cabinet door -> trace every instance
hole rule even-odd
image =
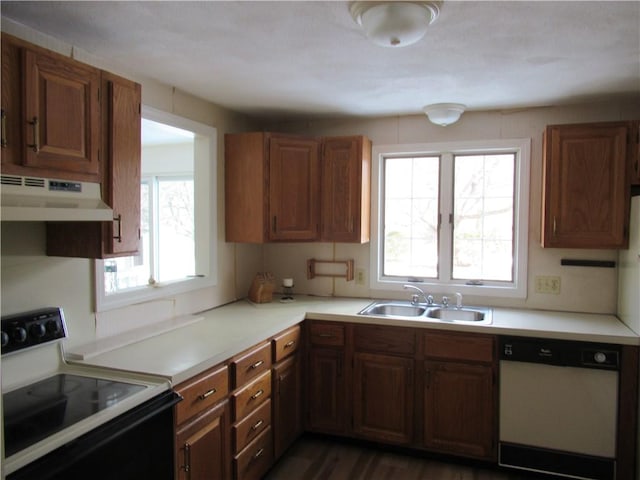
[[[99,102],[100,70],[52,53],[25,48],[23,52],[24,84],[25,99],[24,103],[23,134],[25,144],[24,165],[41,171],[42,175],[67,179],[71,176],[90,181],[100,181],[99,147],[100,139],[100,107]]]
[[[344,353],[342,349],[336,349],[312,347],[309,353],[308,371],[313,373],[308,376],[307,393],[308,415],[308,425],[310,430],[329,433],[344,433],[346,416],[345,401]]]
[[[225,479],[230,478],[229,425],[227,403],[223,402],[195,420],[178,428],[176,436],[176,479],[181,480],[204,479]]]
[[[376,354],[354,353],[354,372],[353,425],[354,433],[372,440],[403,444],[411,443],[413,436],[413,412],[414,408],[413,367],[413,359],[395,357]]]
[[[625,247],[628,240],[626,229],[627,225],[627,139],[628,125],[624,122],[611,124],[563,125],[546,127],[544,152],[543,233],[542,243],[544,247],[581,248],[616,248]]]
[[[140,245],[140,235],[141,201],[140,197],[141,165],[141,86],[135,82],[104,72],[103,77],[103,88],[106,101],[104,111],[107,115],[105,119],[105,165],[103,183],[103,198],[114,210],[114,223],[105,227],[107,256],[136,255]]]
[[[495,404],[496,397],[493,379],[493,369],[488,366],[449,362],[425,361],[424,396],[424,437],[427,448],[449,453],[495,460],[496,445],[495,438],[496,421]]]
[[[277,460],[302,432],[301,407],[300,366],[299,355],[293,355],[274,366],[273,383],[273,409],[274,449]]]
[[[269,143],[269,240],[286,241],[315,240],[319,238],[319,194],[320,184],[319,141],[312,139],[272,136]]]
[[[47,255],[90,258],[105,258],[137,254],[140,243],[140,209],[141,149],[141,85],[103,71],[103,109],[102,124],[104,135],[102,175],[102,192],[103,200],[114,209],[114,222],[47,222]]]
[[[323,139],[322,166],[322,240],[327,241],[364,243],[369,241],[370,219],[370,189],[371,143],[366,137],[354,136],[356,137],[336,137]]]
[[[13,37],[2,33],[1,48],[2,52],[1,63],[1,102],[2,106],[1,141],[2,154],[1,159],[3,173],[20,175],[25,173],[21,169],[24,144],[22,137],[22,84],[21,51],[18,41]]]

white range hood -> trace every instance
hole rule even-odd
[[[100,184],[34,177],[26,177],[10,175],[0,175],[0,220],[5,221],[113,221],[113,210],[101,200]]]

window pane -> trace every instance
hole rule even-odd
[[[384,275],[389,276],[436,278],[438,274],[438,209],[439,157],[416,157],[414,158],[385,158],[385,179],[384,218]]]
[[[166,281],[184,278],[195,274],[194,221],[194,194],[193,179],[160,179],[158,183],[158,227],[159,265],[158,280]]]
[[[513,281],[514,188],[515,154],[499,154],[497,155],[472,155],[454,156],[454,219],[452,276],[456,279],[470,279],[504,281]]]

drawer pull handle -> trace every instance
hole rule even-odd
[[[250,369],[255,369],[259,367],[265,363],[263,362],[265,361],[261,360],[255,363],[250,366]]]
[[[334,334],[326,333],[320,333],[318,336],[322,338],[334,338],[335,336]]]
[[[4,110],[1,110],[1,136],[0,145],[3,149],[4,148],[8,146],[6,127],[6,114]]]
[[[119,214],[112,220],[117,223],[117,235],[113,235],[113,239],[117,240],[118,244],[122,242],[122,216],[123,215]]]
[[[295,346],[295,341],[293,340],[291,341],[290,341],[284,345],[284,349],[286,349],[292,347],[294,344]]]
[[[264,452],[264,448],[260,448],[253,456],[252,458],[255,459],[259,458]]]
[[[209,390],[202,394],[197,397],[201,400],[204,400],[217,392],[216,388],[213,388]]]
[[[254,394],[250,397],[253,400],[257,399],[259,397],[263,394],[264,394],[264,390],[262,389],[260,389]]]
[[[259,420],[250,428],[254,431],[256,431],[264,422],[263,420]]]
[[[185,443],[184,448],[184,459],[185,463],[184,465],[180,467],[183,471],[188,472],[190,472],[190,460],[191,462],[190,447],[191,447],[189,443]]]
[[[40,150],[39,127],[38,117],[35,115],[31,121],[26,122],[32,126],[34,143],[32,144],[27,144],[27,147],[31,148],[37,154]]]

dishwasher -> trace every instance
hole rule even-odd
[[[519,337],[500,337],[499,465],[503,466],[579,479],[615,480],[615,469],[620,351],[617,345]]]

